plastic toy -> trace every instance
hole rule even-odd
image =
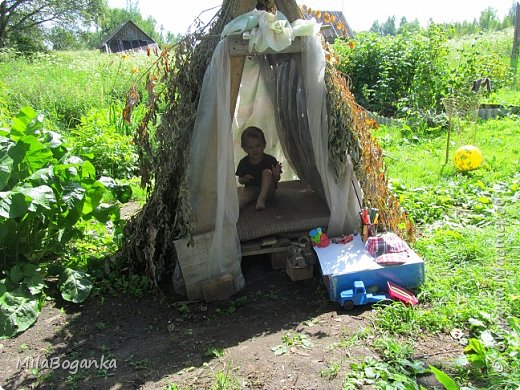
[[[346,244],[352,242],[354,238],[354,236],[353,234],[349,234],[347,235],[343,235],[343,236],[330,239],[331,242],[335,244]]]
[[[387,300],[390,298],[384,294],[375,295],[371,293],[367,293],[364,285],[363,281],[354,281],[354,288],[347,290],[341,292],[339,302],[342,307],[347,310],[351,310],[357,305],[363,305],[375,303],[383,300]]]
[[[388,291],[390,298],[401,301],[401,302],[406,303],[413,305],[419,304],[417,299],[412,292],[409,291],[387,280]]]
[[[314,246],[321,248],[327,247],[330,243],[330,242],[327,236],[323,231],[322,228],[317,228],[310,231],[309,234],[311,241],[311,245]]]

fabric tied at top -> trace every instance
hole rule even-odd
[[[392,253],[397,253],[406,252],[410,249],[407,243],[395,234],[393,233],[386,233],[379,236],[373,237],[369,237],[366,243],[365,248],[372,256],[377,257],[385,254]]]
[[[249,53],[255,50],[260,53],[264,52],[269,48],[278,52],[283,50],[290,46],[295,37],[300,36],[313,36],[320,31],[321,23],[316,23],[315,19],[307,20],[298,19],[291,24],[279,10],[275,15],[268,12],[255,9],[234,19],[225,26],[221,34],[221,38],[235,34],[242,34],[243,38],[249,41],[248,47]]]

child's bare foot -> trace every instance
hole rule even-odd
[[[258,211],[266,209],[265,208],[265,201],[259,200],[257,200],[256,206],[256,210]]]

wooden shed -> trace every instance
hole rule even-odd
[[[133,21],[128,20],[113,31],[100,45],[100,51],[108,53],[119,53],[127,51],[145,51],[149,48],[154,48],[158,47],[157,43],[137,25]]]

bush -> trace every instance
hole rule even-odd
[[[122,107],[114,103],[109,108],[93,108],[88,111],[86,115],[82,117],[78,126],[70,131],[72,147],[74,152],[79,155],[89,158],[99,175],[107,175],[116,178],[129,178],[135,176],[138,168],[138,157],[132,141],[131,130],[130,126],[125,123],[121,115]],[[134,118],[139,115],[139,110],[133,112]],[[137,118],[136,123],[140,122]]]
[[[491,78],[495,87],[499,88],[510,82],[512,78],[507,57],[504,57],[504,45],[497,45],[496,51],[487,43],[494,37],[480,34],[465,39],[463,44],[455,45],[449,41],[447,32],[443,27],[431,24],[426,31],[412,32],[404,31],[396,36],[380,36],[374,33],[361,33],[357,35],[354,42],[347,43],[339,41],[333,47],[340,57],[338,69],[349,75],[352,81],[352,90],[358,102],[367,109],[385,116],[411,117],[428,113],[429,120],[444,111],[441,98],[451,95],[470,94],[473,80],[486,77]],[[439,120],[434,120],[436,126]]]
[[[71,154],[57,133],[43,129],[43,117],[27,106],[14,117],[10,127],[5,127],[8,118],[3,114],[0,129],[0,260],[4,275],[0,275],[0,338],[10,337],[28,328],[37,319],[44,300],[44,277],[51,274],[60,276],[60,290],[64,299],[74,302],[82,302],[88,295],[92,286],[87,274],[63,266],[56,260],[65,253],[67,243],[82,233],[75,226],[77,222],[94,218],[102,222],[113,221],[115,228],[121,230],[119,223],[119,209],[117,204],[106,204],[101,202],[109,190],[118,201],[127,201],[132,194],[125,188],[116,185],[113,179],[104,177],[97,180],[95,169],[91,163]]]

